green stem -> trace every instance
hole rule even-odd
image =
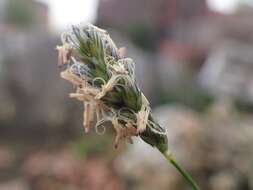
[[[172,164],[185,179],[191,186],[193,190],[200,190],[200,189],[196,183],[192,178],[188,172],[180,166],[177,162],[172,156],[170,152],[166,151],[167,152],[162,152],[162,153],[167,160],[168,161]]]

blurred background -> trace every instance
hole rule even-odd
[[[82,104],[68,98],[68,93],[74,89],[67,81],[60,79],[55,46],[60,43],[59,34],[73,24],[84,22],[90,22],[108,30],[118,47],[127,47],[126,55],[133,58],[136,63],[137,78],[141,88],[149,99],[157,119],[168,132],[170,149],[181,164],[190,172],[204,190],[253,190],[253,21],[253,0],[122,0],[73,0],[69,1],[55,0],[0,0],[0,190],[154,190],[186,190],[191,189],[174,168],[168,165],[158,152],[138,139],[131,146],[123,142],[117,150],[113,148],[114,134],[109,128],[105,135],[98,135],[94,132],[84,134],[82,124]]]

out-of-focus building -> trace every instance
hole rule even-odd
[[[253,102],[253,79],[252,75],[253,69],[253,50],[252,45],[249,44],[230,40],[232,41],[225,42],[214,48],[210,53],[207,60],[203,66],[200,73],[200,81],[201,85],[207,89],[216,96],[238,98],[251,103]]]
[[[242,39],[250,36],[252,26],[251,21],[252,11],[249,6],[246,11],[242,11],[242,7],[239,14],[230,15],[226,15],[209,10],[206,0],[142,0],[138,1],[132,0],[127,1],[115,0],[101,0],[99,5],[97,22],[101,25],[112,26],[120,30],[126,31],[128,32],[130,28],[139,32],[144,36],[151,30],[153,33],[152,37],[155,39],[156,50],[164,57],[169,57],[169,59],[174,59],[178,62],[185,62],[190,63],[192,62],[196,65],[201,65],[204,61],[208,50],[225,38],[238,38]],[[144,27],[144,31],[140,31],[140,27]],[[148,37],[146,41],[150,40]]]
[[[157,1],[149,0],[141,0],[137,1],[133,0],[126,1],[116,0],[101,0],[99,5],[98,14],[98,23],[104,23],[107,25],[111,25],[115,26],[120,27],[128,26],[134,24],[142,24],[147,25],[153,27],[158,26],[163,27],[174,24],[177,22],[194,18],[207,15],[208,11],[205,0],[155,0]]]

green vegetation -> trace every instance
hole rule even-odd
[[[7,3],[6,7],[5,22],[24,28],[32,25],[35,20],[35,15],[36,15],[31,5],[28,1],[10,0],[7,1]]]

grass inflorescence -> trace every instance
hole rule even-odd
[[[81,24],[77,26],[73,26],[71,30],[62,34],[62,45],[57,47],[59,54],[59,66],[66,65],[66,69],[61,73],[61,77],[71,82],[75,87],[76,91],[69,96],[82,102],[84,106],[83,123],[86,132],[89,132],[92,122],[95,122],[95,130],[99,133],[103,133],[105,129],[105,123],[110,123],[116,132],[114,144],[116,148],[122,139],[126,139],[132,144],[132,136],[138,136],[147,143],[156,148],[173,164],[193,186],[194,189],[198,189],[194,182],[185,171],[180,168],[179,170],[179,166],[168,152],[168,142],[166,132],[153,118],[149,102],[138,86],[135,76],[135,64],[133,60],[123,55],[121,49],[118,49],[106,31],[90,24]]]

